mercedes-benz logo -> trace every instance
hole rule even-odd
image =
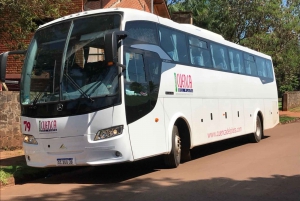
[[[57,111],[62,111],[63,109],[63,104],[59,103],[57,106]]]

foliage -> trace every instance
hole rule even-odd
[[[6,172],[1,166],[0,173],[0,183],[6,185],[8,181],[7,182],[8,178],[10,178],[12,175],[13,174]]]
[[[281,116],[279,118],[281,119],[279,119],[281,124],[291,123],[296,121],[300,119],[296,117]]]
[[[225,39],[248,47],[272,56],[274,66],[276,75],[279,94],[280,95],[286,91],[291,91],[300,89],[299,77],[300,75],[300,19],[299,15],[300,11],[300,0],[289,0],[285,1],[267,0],[179,0],[168,1],[169,7],[171,13],[178,11],[191,11],[193,14],[193,20],[195,25],[223,35]]]
[[[69,9],[72,5],[69,0],[24,0],[20,1],[12,0],[0,0],[0,29],[1,41],[5,43],[10,49],[25,49],[27,44],[26,41],[32,34],[37,28],[39,24],[42,24],[48,21],[59,17],[66,14],[68,7]]]
[[[8,178],[13,177],[16,179],[14,180],[19,180],[26,179],[26,177],[32,178],[32,179],[40,177],[42,175],[47,175],[47,174],[49,171],[49,169],[43,168],[36,168],[27,166],[25,163],[23,163],[19,165],[3,166],[1,166],[0,175],[0,182],[5,185],[7,184]]]
[[[70,172],[84,169],[85,168],[76,166],[72,167],[65,167],[45,168],[39,168],[27,166],[25,160],[20,162],[19,161],[18,165],[0,166],[0,182],[5,185],[7,184],[8,178],[14,177],[15,182],[21,182],[30,181],[39,178],[44,178],[49,177],[53,175],[56,175]]]
[[[281,98],[279,102],[278,100],[278,110],[280,110],[281,112],[282,108],[282,100]]]

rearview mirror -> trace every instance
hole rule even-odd
[[[128,35],[126,31],[116,31],[112,32],[105,34],[104,41],[105,45],[104,50],[105,48],[105,59],[107,63],[111,62],[116,63],[118,62],[118,58],[117,47],[118,41],[123,39],[127,37],[127,35]]]
[[[5,82],[6,73],[7,61],[8,55],[17,54],[25,54],[26,52],[26,50],[17,50],[15,51],[5,52],[0,54],[0,80],[1,82]]]

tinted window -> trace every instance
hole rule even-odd
[[[158,97],[160,83],[161,69],[161,61],[159,56],[155,53],[147,52],[146,55],[146,63],[148,68],[149,74],[149,90],[150,108],[151,110],[155,107]]]
[[[209,49],[208,48],[207,42],[201,40],[195,37],[190,36],[189,39],[189,44],[191,45],[205,49]]]
[[[207,42],[201,40],[195,37],[190,36],[189,39],[189,43],[190,59],[192,64],[195,65],[199,66],[212,67],[210,54],[208,48]]]
[[[188,58],[186,42],[185,35],[181,32],[171,29],[163,27],[160,27],[159,32],[159,37],[161,45],[161,46],[174,61],[177,61],[183,63],[188,63]]]
[[[258,57],[256,57],[257,72],[259,77],[267,77],[268,75],[266,63],[266,60],[262,58]]]
[[[124,77],[125,98],[126,116],[128,125],[129,124],[135,121],[148,114],[154,108],[157,103],[160,83],[161,67],[161,61],[159,56],[155,53],[144,51],[137,51],[128,48],[124,48],[124,63],[127,68],[123,73]]]
[[[125,99],[126,113],[127,122],[128,124],[146,115],[150,111],[150,107],[148,93],[148,84],[146,81],[146,76],[144,63],[144,59],[142,54],[138,54],[130,51],[124,51],[124,60],[127,68],[124,74]]]
[[[126,25],[125,30],[129,32],[129,33],[128,37],[137,40],[142,41],[148,43],[154,44],[158,44],[157,41],[157,37],[156,24],[151,22],[141,21],[133,21],[131,22],[127,22]]]
[[[242,52],[241,52],[237,50],[229,49],[229,60],[231,71],[239,73],[245,73],[244,67],[243,60]]]
[[[126,52],[125,54],[126,64],[126,80],[130,82],[144,83],[146,82],[144,62],[143,60],[143,56],[140,54],[138,54]]]
[[[272,78],[273,78],[273,73],[272,62],[270,60],[266,60],[267,75],[267,77]]]
[[[226,47],[221,45],[216,44],[212,44],[210,45],[212,58],[213,66],[214,68],[222,70],[229,70],[228,57],[228,53]]]
[[[244,53],[245,64],[245,68],[246,74],[251,75],[257,76],[257,70],[254,58],[255,57],[246,53]]]

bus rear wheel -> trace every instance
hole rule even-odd
[[[257,116],[256,119],[256,128],[255,132],[249,135],[249,138],[252,143],[257,143],[261,140],[263,135],[263,131],[262,122],[259,116]]]
[[[170,153],[170,154],[165,155],[165,156],[164,160],[167,167],[171,168],[175,168],[178,166],[179,166],[181,158],[181,140],[179,134],[178,129],[176,125],[173,126],[172,135],[172,149]]]

